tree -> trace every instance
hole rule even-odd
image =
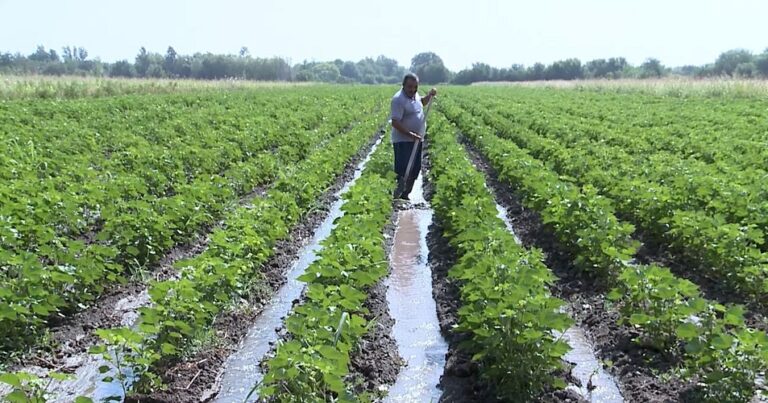
[[[252,80],[267,80],[271,81],[284,80],[289,80],[291,77],[291,67],[285,60],[275,57],[274,58],[266,59],[259,58],[255,59],[249,58],[245,61],[245,78]]]
[[[715,62],[714,69],[717,74],[732,76],[735,72],[736,69],[740,64],[752,62],[753,57],[750,51],[742,49],[734,49],[722,53]]]
[[[400,82],[405,73],[404,68],[400,66],[397,60],[380,55],[375,59],[375,64],[378,68],[378,72],[383,76],[389,78],[397,78],[396,82]]]
[[[481,81],[497,81],[501,75],[499,69],[494,68],[487,64],[478,62],[473,64],[471,69],[466,69],[461,71],[454,76],[452,82],[458,84],[468,84]]]
[[[700,67],[692,65],[686,65],[678,67],[672,69],[672,73],[684,76],[693,76],[697,74],[700,69]]]
[[[109,70],[109,77],[135,77],[136,73],[134,66],[126,60],[122,60],[113,64]]]
[[[197,54],[193,57],[192,74],[195,78],[214,79],[220,79],[239,76],[242,72],[238,65],[234,63],[231,56],[206,53],[205,55]]]
[[[86,49],[82,47],[78,47],[77,49],[76,47],[76,60],[80,62],[82,62],[86,60],[88,56],[88,53]]]
[[[342,76],[352,80],[359,80],[359,72],[355,63],[350,61],[346,61],[343,65],[340,71],[341,75]]]
[[[768,48],[759,56],[755,57],[755,62],[754,60],[755,68],[756,72],[761,75],[765,78],[768,78]]]
[[[166,76],[165,72],[163,68],[160,64],[152,63],[154,64],[151,64],[146,72],[146,76],[148,77],[157,78],[162,78]]]
[[[142,77],[160,77],[165,76],[165,72],[163,68],[165,61],[164,57],[158,53],[151,53],[146,51],[145,47],[141,47],[139,53],[135,59],[135,68],[137,76]],[[156,64],[156,68],[152,66]],[[150,69],[152,70],[150,75]]]
[[[423,52],[414,56],[411,61],[411,71],[417,74],[422,82],[430,84],[439,83],[448,81],[450,75],[441,58],[436,54],[432,52]]]
[[[61,63],[50,63],[43,69],[42,74],[47,75],[61,76],[67,73],[67,70],[65,65]]]
[[[311,72],[308,70],[303,70],[299,72],[295,75],[295,80],[301,82],[305,82],[314,81],[315,79]]]
[[[7,68],[9,68],[13,66],[15,61],[14,57],[11,53],[7,52],[0,54],[0,67]]]
[[[658,77],[662,77],[664,74],[665,68],[658,59],[652,58],[648,58],[640,67],[640,78]]]
[[[73,61],[75,57],[73,48],[66,46],[62,48],[62,57],[65,63],[66,62]]]
[[[546,68],[544,75],[546,80],[571,80],[581,78],[583,77],[583,70],[582,65],[579,59],[573,58],[555,62]]]
[[[625,58],[621,57],[616,58],[604,59],[597,59],[587,62],[584,68],[585,70],[585,75],[592,78],[620,78],[623,70],[628,64]]]
[[[333,63],[318,63],[312,67],[311,71],[314,77],[320,81],[325,82],[337,82],[341,75],[339,70],[337,66]]]
[[[714,76],[718,74],[716,71],[714,64],[709,64],[702,66],[696,71],[695,76],[696,78],[710,77]]]
[[[411,60],[411,65],[410,67],[411,71],[415,71],[417,69],[421,66],[431,64],[443,64],[442,59],[438,55],[433,52],[423,52],[414,56]]]
[[[178,54],[172,46],[169,46],[164,59],[163,68],[168,76],[173,77],[177,75],[176,68],[176,63],[178,58]]]
[[[528,69],[528,75],[527,80],[545,80],[545,74],[546,68],[544,64],[540,63],[536,63]]]
[[[755,64],[751,62],[747,63],[742,63],[738,65],[734,71],[734,76],[745,78],[750,78],[757,74],[757,69]]]
[[[51,61],[51,56],[44,46],[38,44],[36,51],[28,56],[28,59],[37,62],[46,62]]]
[[[146,48],[142,46],[138,54],[135,59],[135,68],[137,75],[141,77],[145,77],[150,64],[149,56]]]
[[[520,64],[513,64],[508,68],[499,70],[497,77],[498,81],[525,81],[527,78],[527,71],[524,65]]]

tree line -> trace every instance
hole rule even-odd
[[[354,61],[335,60],[323,62],[309,61],[293,64],[281,57],[264,58],[252,56],[245,46],[236,54],[196,53],[192,55],[181,55],[170,46],[164,54],[148,51],[142,46],[133,61],[123,60],[111,63],[89,58],[87,50],[82,47],[63,47],[60,53],[39,45],[35,51],[28,55],[6,52],[0,54],[0,74],[15,74],[68,75],[143,78],[236,79],[266,81],[314,81],[338,83],[391,84],[400,82],[407,69],[391,58],[381,56]],[[483,63],[474,63],[471,67],[455,72],[450,71],[439,56],[432,52],[419,53],[412,58],[409,70],[418,74],[424,83],[443,83],[466,84],[483,81],[514,81],[643,78],[656,78],[671,75],[698,77],[715,77],[768,78],[768,48],[759,55],[740,48],[724,52],[712,63],[701,66],[666,67],[658,59],[650,58],[638,66],[631,65],[624,57],[591,60],[584,63],[576,57],[557,61],[550,64],[536,63],[530,66],[518,64],[500,68]]]

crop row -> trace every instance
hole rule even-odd
[[[323,241],[318,257],[299,279],[307,284],[302,303],[297,305],[285,321],[287,337],[277,345],[275,356],[267,361],[268,369],[259,393],[263,399],[279,401],[366,401],[373,398],[368,392],[356,390],[354,380],[349,377],[350,355],[355,350],[359,340],[374,324],[375,319],[368,320],[369,313],[365,305],[368,289],[388,274],[384,235],[384,227],[391,217],[392,209],[391,195],[394,185],[394,175],[391,170],[392,151],[388,144],[381,144],[373,154],[361,176],[344,196],[343,216],[337,220],[329,237]]]
[[[612,168],[602,179],[607,182],[609,174],[622,175],[669,187],[676,209],[701,210],[720,215],[734,223],[753,224],[765,230],[768,218],[768,191],[760,185],[768,173],[766,148],[758,143],[744,149],[730,150],[738,135],[727,129],[720,129],[705,142],[696,132],[688,133],[662,121],[650,127],[633,127],[610,125],[598,120],[581,118],[560,112],[564,109],[575,107],[571,104],[564,105],[551,101],[535,105],[499,100],[478,108],[470,108],[473,114],[494,115],[494,120],[504,120],[517,131],[523,131],[558,143],[575,153],[582,153],[601,163],[602,167]],[[654,146],[685,140],[685,144],[679,152],[672,153]],[[692,144],[705,147],[710,157],[695,158],[701,155]],[[731,159],[740,163],[734,166],[726,157],[727,153],[733,154]],[[760,130],[754,124],[752,130]],[[620,116],[627,116],[614,110]]]
[[[527,249],[518,244],[497,214],[494,198],[485,185],[485,177],[470,162],[464,149],[457,143],[455,128],[441,115],[435,114],[430,131],[429,155],[431,163],[429,176],[435,188],[432,204],[437,218],[443,227],[443,234],[457,254],[457,261],[448,274],[460,287],[461,306],[456,331],[472,335],[464,345],[478,364],[484,381],[491,385],[501,400],[531,400],[545,388],[553,385],[564,387],[563,380],[553,374],[562,367],[562,356],[570,349],[564,341],[555,336],[555,331],[562,333],[570,326],[571,320],[560,309],[564,303],[551,295],[549,289],[555,278],[551,271],[543,264],[543,255],[539,249]]]
[[[545,224],[549,226],[562,244],[575,258],[575,266],[616,287],[609,295],[619,306],[621,322],[637,327],[641,332],[638,342],[674,354],[683,346],[684,363],[680,373],[701,383],[701,399],[709,401],[747,401],[754,395],[756,376],[766,369],[768,354],[768,337],[762,332],[746,327],[741,306],[725,306],[703,299],[696,284],[673,276],[668,268],[630,264],[637,245],[632,239],[633,227],[616,218],[613,203],[588,185],[579,187],[561,179],[559,175],[512,142],[496,136],[495,131],[454,104],[443,100],[441,108],[488,160],[502,179],[520,194],[525,205],[539,212]]]
[[[148,391],[161,386],[156,371],[183,355],[188,346],[207,331],[217,314],[242,298],[246,298],[263,283],[262,265],[273,255],[276,242],[287,237],[291,229],[315,207],[316,200],[324,193],[353,157],[370,140],[379,122],[379,118],[368,117],[365,121],[351,130],[334,137],[324,148],[308,156],[296,165],[285,168],[272,188],[262,197],[255,198],[249,206],[240,207],[227,214],[224,227],[213,231],[208,248],[200,255],[177,263],[180,277],[162,281],[151,282],[149,290],[152,305],[141,309],[137,327],[131,328],[106,329],[97,332],[107,343],[94,351],[104,353],[107,358],[122,357],[138,379],[133,388],[138,391]]]
[[[485,96],[481,103],[519,119],[535,131],[541,126],[551,128],[552,124],[568,124],[571,132],[577,127],[581,137],[592,138],[596,136],[604,143],[619,146],[634,155],[668,154],[712,164],[719,168],[747,175],[756,167],[767,169],[765,144],[768,125],[764,118],[764,105],[748,100],[689,98],[668,98],[635,94],[600,94],[589,92],[579,92],[528,90],[521,89],[514,91],[495,92],[493,97]],[[475,99],[480,95],[475,92],[468,97]]]
[[[728,193],[733,196],[726,201],[710,200],[709,204],[695,203],[695,199],[704,200],[710,195],[700,188],[690,189],[675,184],[692,182],[685,179],[654,182],[653,175],[642,174],[654,171],[658,165],[651,165],[639,170],[631,158],[621,159],[622,150],[609,149],[600,142],[586,142],[574,147],[540,135],[499,116],[491,111],[480,114],[483,120],[497,130],[497,134],[513,141],[559,173],[573,178],[577,184],[594,186],[600,194],[610,197],[619,214],[629,219],[659,243],[667,242],[678,255],[705,268],[707,273],[726,282],[735,290],[763,302],[768,294],[768,254],[760,249],[766,247],[763,230],[768,222],[768,203],[762,204],[750,197],[747,191],[738,194]],[[743,221],[729,222],[726,217],[736,218],[735,210],[743,213]],[[697,183],[714,180],[712,176],[699,173]],[[752,184],[758,189],[760,184]]]
[[[7,169],[0,169],[5,183],[0,190],[0,259],[4,263],[0,293],[0,337],[3,350],[11,350],[30,342],[31,329],[40,328],[51,315],[64,315],[97,298],[105,287],[121,282],[125,275],[154,262],[175,244],[186,242],[204,228],[218,221],[237,197],[277,179],[283,167],[299,161],[374,106],[372,102],[361,109],[352,110],[353,102],[317,94],[313,108],[305,108],[292,119],[278,120],[295,109],[295,95],[269,100],[267,95],[241,94],[235,96],[219,95],[208,100],[199,96],[169,96],[160,101],[145,97],[119,98],[98,103],[88,100],[60,104],[9,104],[4,112],[12,116],[0,130],[7,147],[2,160]],[[323,109],[340,111],[324,114]]]

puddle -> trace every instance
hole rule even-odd
[[[418,208],[411,208],[399,212],[390,256],[391,273],[387,281],[387,299],[391,316],[395,321],[393,335],[397,343],[399,353],[408,364],[401,371],[394,385],[390,388],[385,402],[421,402],[438,401],[442,393],[437,386],[444,368],[447,345],[441,334],[436,313],[436,305],[432,295],[432,284],[431,271],[428,265],[428,248],[426,242],[428,227],[432,221],[432,210]],[[425,207],[426,203],[423,197],[421,177],[415,183],[411,197],[412,205]]]
[[[332,206],[328,215],[318,228],[309,243],[300,250],[298,259],[292,266],[286,275],[287,281],[255,320],[242,344],[241,348],[228,358],[219,384],[219,391],[214,401],[220,403],[243,402],[254,387],[263,380],[263,374],[259,365],[278,338],[277,332],[282,327],[283,319],[291,310],[293,301],[300,297],[305,284],[297,280],[317,257],[316,253],[321,249],[320,242],[329,236],[334,226],[334,221],[343,214],[341,208],[343,201],[340,197]],[[336,195],[341,196],[349,189],[360,176],[363,168],[381,141],[380,138],[366,157],[357,167],[353,177]],[[257,401],[258,397],[255,391],[248,401]]]

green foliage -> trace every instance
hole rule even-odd
[[[759,56],[755,57],[754,62],[755,68],[758,73],[764,78],[768,78],[768,49]]]
[[[502,400],[532,398],[544,388],[559,383],[552,373],[562,365],[561,357],[569,350],[566,343],[554,337],[553,330],[564,332],[572,321],[559,310],[563,302],[551,296],[548,289],[555,277],[542,262],[542,253],[537,250],[528,250],[518,245],[498,216],[493,197],[486,188],[483,175],[476,171],[455,139],[453,128],[439,114],[430,130],[430,159],[432,163],[430,175],[436,190],[433,200],[433,206],[444,227],[444,233],[460,258],[448,275],[460,284],[462,305],[459,311],[459,323],[456,331],[465,332],[472,336],[462,345],[480,365],[481,375],[496,391]]]
[[[556,173],[582,187],[582,192],[596,192],[595,198],[608,197],[606,202],[587,201],[588,204],[606,204],[659,243],[666,243],[681,257],[729,283],[732,288],[758,301],[764,301],[766,293],[766,261],[764,233],[768,227],[768,194],[760,184],[767,173],[761,162],[768,156],[764,150],[747,146],[760,138],[753,133],[767,127],[760,120],[740,121],[737,116],[752,113],[749,101],[732,102],[714,124],[705,106],[694,103],[689,108],[681,108],[681,102],[673,101],[656,106],[653,112],[659,115],[652,119],[640,118],[635,122],[626,122],[619,118],[628,112],[642,114],[652,100],[633,94],[606,97],[582,93],[529,91],[526,95],[528,101],[500,99],[487,106],[481,106],[469,95],[460,97],[460,103],[493,128],[493,133],[509,140]],[[733,141],[723,142],[715,130],[727,127]],[[698,100],[709,107],[722,109],[722,101]],[[580,107],[574,101],[579,98],[589,99],[584,105],[599,105],[599,113],[592,106]],[[568,187],[567,183],[558,187],[559,193]],[[526,175],[552,176],[535,172]],[[550,195],[542,200],[558,200]],[[682,113],[687,119],[678,119]]]
[[[315,202],[326,190],[356,152],[369,141],[378,123],[370,119],[330,139],[322,149],[308,155],[298,164],[283,171],[267,194],[252,201],[250,206],[237,208],[228,212],[225,218],[226,226],[215,230],[210,236],[211,241],[204,253],[176,264],[180,272],[179,277],[150,283],[149,293],[152,304],[141,309],[136,331],[118,328],[101,334],[107,345],[123,348],[123,339],[117,336],[131,335],[130,353],[121,357],[138,378],[133,390],[147,391],[158,387],[158,378],[152,371],[159,366],[177,359],[212,322],[217,315],[234,301],[247,297],[251,289],[258,288],[263,281],[261,266],[273,255],[276,242],[287,237],[290,229],[315,207]]]
[[[626,59],[622,57],[617,58],[601,59],[597,59],[587,62],[584,67],[585,71],[585,76],[592,78],[621,78],[623,70],[629,65]]]
[[[10,403],[43,403],[47,401],[48,395],[47,389],[55,382],[71,379],[72,375],[55,372],[51,372],[47,374],[47,380],[26,372],[15,372],[13,373],[0,373],[0,382],[10,386],[11,390],[9,393],[3,396],[3,401]],[[74,398],[74,403],[93,403],[91,399],[81,396]]]
[[[753,56],[750,51],[742,49],[733,49],[720,54],[715,62],[714,67],[715,72],[718,74],[731,76],[735,74],[738,66],[745,63],[749,63],[753,61]]]
[[[718,304],[708,306],[706,311],[702,312],[696,325],[688,323],[682,324],[677,329],[677,336],[685,342],[686,366],[683,371],[683,375],[699,380],[704,386],[699,392],[701,400],[708,402],[741,402],[750,401],[756,393],[755,379],[765,371],[768,358],[768,337],[763,331],[747,328],[744,323],[743,308],[739,306],[726,307]]]
[[[410,71],[416,73],[419,77],[421,82],[428,84],[432,84],[448,82],[450,78],[450,72],[445,66],[442,59],[436,54],[432,52],[424,52],[416,55],[411,59]]]
[[[622,322],[642,329],[643,339],[637,341],[661,351],[673,351],[676,346],[678,329],[693,326],[690,322],[692,316],[701,314],[708,305],[701,297],[697,286],[688,280],[676,278],[667,268],[655,266],[632,266],[625,268],[619,277],[618,287],[612,290],[608,298],[615,301],[620,301],[619,309]]]
[[[362,175],[343,197],[345,202],[342,208],[344,215],[335,222],[336,226],[324,243],[317,260],[313,262],[299,279],[308,283],[304,301],[294,309],[284,323],[290,338],[278,344],[275,356],[267,362],[268,370],[260,387],[260,397],[280,401],[292,401],[298,397],[305,401],[359,401],[365,397],[355,396],[352,384],[348,383],[350,356],[358,341],[375,322],[366,320],[367,310],[364,306],[367,296],[366,291],[388,273],[383,228],[390,218],[392,210],[391,194],[394,186],[393,174],[389,165],[392,157],[391,147],[380,144]]]
[[[640,67],[640,78],[657,78],[662,77],[665,73],[665,68],[658,59],[652,58],[648,58]]]
[[[658,158],[661,153],[655,149],[642,149],[642,142],[603,130],[607,124],[588,120],[581,125],[569,115],[575,106],[568,106],[563,118],[547,113],[545,119],[528,118],[546,110],[546,101],[537,102],[529,116],[519,109],[521,102],[503,102],[511,113],[507,119],[474,108],[483,120],[474,118],[449,101],[443,100],[441,108],[488,158],[500,176],[521,194],[526,205],[539,211],[543,219],[576,257],[576,263],[600,262],[597,273],[607,275],[616,288],[607,296],[618,304],[622,322],[637,327],[641,332],[638,342],[670,354],[679,354],[680,343],[686,345],[683,375],[699,382],[699,399],[705,401],[748,401],[755,393],[755,378],[766,369],[768,345],[765,333],[746,326],[740,306],[727,308],[702,298],[696,286],[689,281],[677,278],[665,267],[632,265],[628,258],[635,253],[630,241],[631,229],[616,219],[612,205],[625,215],[634,219],[652,234],[671,239],[675,250],[707,265],[735,289],[753,295],[765,295],[765,254],[758,249],[764,245],[763,233],[751,221],[765,222],[765,211],[756,208],[750,197],[766,197],[760,189],[733,177],[725,179],[718,176],[731,172],[724,163],[720,174],[703,175],[690,167],[706,167],[688,159],[675,163],[639,165],[643,169],[637,172],[639,158]],[[578,208],[565,215],[551,209],[574,182],[582,184]],[[717,198],[729,196],[727,192],[718,192],[716,186],[738,186],[746,188],[730,203],[716,202]],[[627,147],[611,147],[613,141],[632,142],[648,155],[627,155]],[[656,135],[654,147],[675,147],[674,138]],[[654,172],[671,166],[686,173],[684,178]],[[671,192],[666,186],[695,187],[696,191]],[[745,223],[731,224],[722,217],[726,212]],[[625,251],[612,259],[603,260],[600,256],[612,257],[615,251]],[[724,214],[707,215],[700,207]],[[569,229],[582,227],[593,227],[580,233]],[[460,97],[472,109],[471,97]],[[602,115],[601,121],[616,119],[611,115]],[[657,176],[665,179],[655,183],[648,180]],[[744,162],[734,157],[732,164]],[[611,199],[602,197],[601,193],[612,195]],[[600,203],[602,208],[589,208]]]
[[[507,141],[501,140],[469,114],[443,102],[443,109],[450,118],[456,121],[460,130],[474,141],[496,167],[502,178],[519,191],[530,205],[541,213],[544,222],[553,228],[559,240],[574,254],[577,267],[600,278],[612,279],[635,252],[637,244],[631,237],[633,226],[619,222],[609,199],[600,196],[594,187],[589,185],[579,188],[561,179],[539,161],[535,160],[524,150]]]
[[[1,142],[6,145],[0,162],[3,185],[0,189],[0,256],[3,262],[0,292],[0,343],[6,352],[33,344],[49,317],[78,310],[98,297],[105,288],[156,263],[172,246],[192,240],[202,228],[215,224],[232,208],[238,196],[277,180],[280,166],[293,164],[309,156],[319,145],[327,146],[333,137],[375,104],[376,98],[364,95],[365,99],[324,90],[276,93],[270,91],[204,96],[200,94],[153,97],[125,97],[101,101],[87,100],[68,102],[10,102],[0,109],[3,123]],[[248,220],[261,214],[269,217],[288,212],[265,208],[248,212],[252,217],[240,217],[242,228],[248,228]],[[303,197],[304,204],[313,197],[309,194]],[[222,265],[214,261],[209,267]]]

